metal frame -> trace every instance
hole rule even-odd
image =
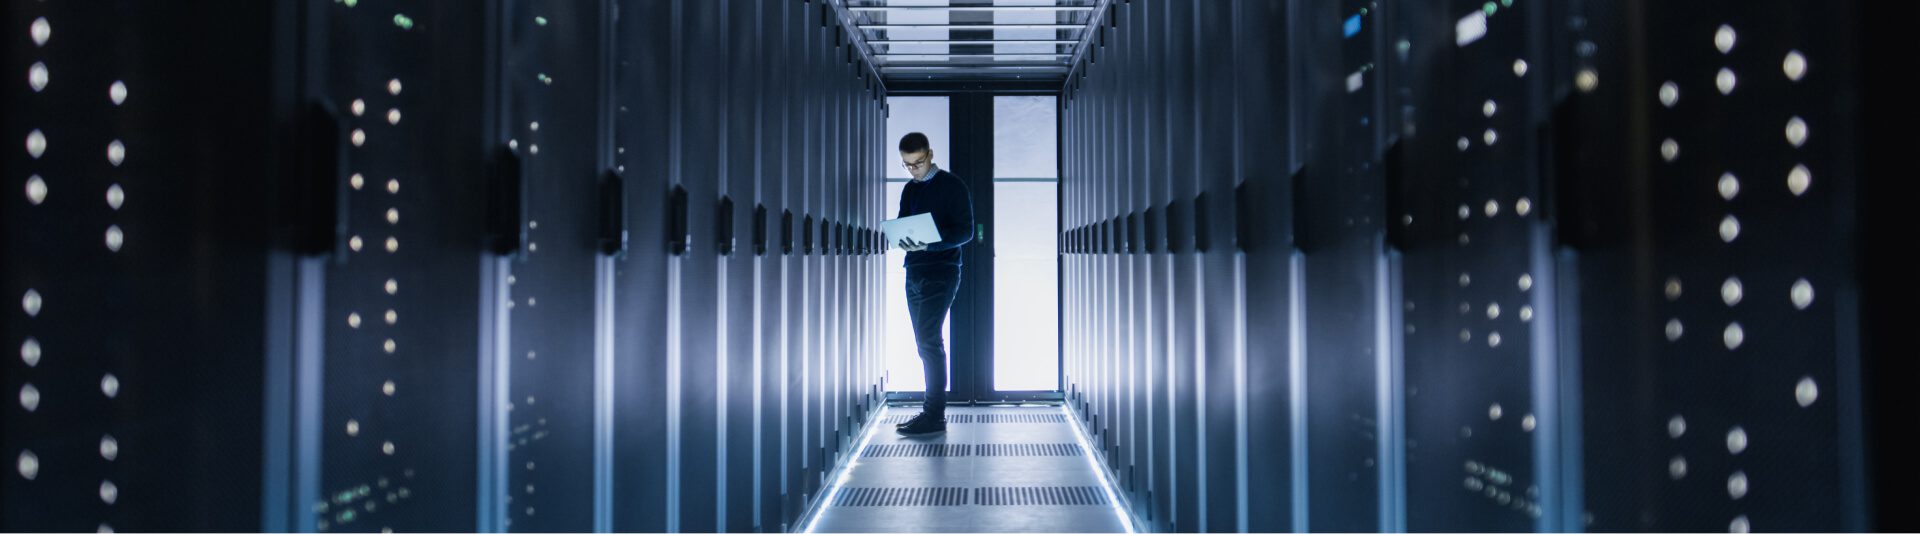
[[[1056,84],[1067,80],[1092,41],[1093,28],[1105,20],[1105,11],[1113,0],[1086,0],[1069,5],[1035,6],[888,6],[881,0],[827,0],[839,19],[848,40],[858,47],[860,55],[879,78],[885,82],[903,81],[918,78],[949,80],[1042,79]],[[937,13],[988,13],[1011,12],[1042,13],[1089,13],[1086,22],[1081,24],[1020,23],[1016,24],[968,23],[913,24],[863,23],[871,13]],[[1072,32],[1071,38],[1051,39],[881,39],[873,32],[900,29],[943,29],[955,32],[977,32],[989,30],[1055,30]],[[1008,44],[1031,45],[1074,45],[1068,53],[1003,53],[996,52],[896,53],[876,52],[876,45],[987,45]],[[999,61],[1008,57],[1015,61]]]

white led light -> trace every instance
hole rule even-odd
[[[393,325],[397,323],[397,311],[389,309],[385,313],[384,318],[385,322],[389,325]]]
[[[1741,499],[1748,494],[1749,486],[1749,482],[1744,472],[1736,471],[1729,478],[1727,484],[1727,490],[1731,498],[1735,500]]]
[[[1489,218],[1497,216],[1500,211],[1500,204],[1494,200],[1489,200],[1484,204],[1483,213]]]
[[[30,66],[28,77],[30,88],[35,92],[39,92],[43,91],[49,82],[50,72],[43,62],[36,62]]]
[[[356,117],[365,115],[366,105],[364,99],[354,99],[350,105],[350,112]]]
[[[1744,329],[1739,323],[1735,322],[1728,325],[1723,332],[1723,342],[1729,350],[1737,350],[1740,346],[1744,344],[1745,338]]]
[[[1488,319],[1497,319],[1501,313],[1501,307],[1496,303],[1491,303],[1487,306],[1486,313]]]
[[[1737,218],[1731,215],[1729,215],[1724,218],[1719,226],[1719,234],[1724,242],[1730,243],[1737,239],[1740,234],[1741,228],[1740,224]]]
[[[1804,377],[1796,384],[1795,391],[1795,398],[1797,403],[1803,408],[1808,407],[1818,400],[1819,394],[1818,386],[1811,376]]]
[[[1742,427],[1734,426],[1728,433],[1726,437],[1726,446],[1730,453],[1736,455],[1742,453],[1749,446],[1749,437]]]
[[[396,384],[391,380],[386,380],[382,386],[382,391],[384,395],[391,397],[396,393]]]
[[[387,189],[390,194],[397,194],[400,189],[400,182],[396,179],[390,179],[387,184]]]
[[[1729,532],[1733,534],[1747,534],[1751,532],[1751,524],[1749,520],[1744,514],[1733,519],[1730,523],[1729,528]]]
[[[386,213],[386,220],[391,224],[397,224],[399,221],[399,213],[396,208],[389,208]]]
[[[1590,68],[1583,68],[1576,74],[1576,87],[1583,92],[1591,92],[1597,89],[1599,81],[1598,72]]]
[[[363,175],[359,173],[355,173],[350,176],[349,183],[354,190],[360,190],[364,187],[365,179]]]
[[[43,305],[43,298],[37,290],[29,288],[24,294],[21,301],[23,310],[29,317],[36,317],[41,310]]]
[[[382,347],[384,352],[388,354],[392,354],[396,352],[397,348],[397,343],[392,339],[386,339],[383,343]]]
[[[396,252],[399,245],[397,238],[389,236],[385,242],[385,248],[390,253]]]
[[[122,187],[118,184],[111,184],[107,190],[105,195],[106,201],[110,208],[117,211],[123,206],[125,199],[125,193]]]
[[[1721,295],[1724,302],[1729,306],[1736,306],[1742,301],[1744,293],[1743,285],[1737,277],[1729,277],[1723,284],[1721,290]]]
[[[1534,315],[1533,309],[1529,306],[1523,306],[1519,313],[1519,317],[1522,322],[1530,322]]]
[[[1666,161],[1671,162],[1678,158],[1680,148],[1678,144],[1674,139],[1668,138],[1663,141],[1660,147],[1661,157]]]
[[[349,246],[351,250],[357,252],[362,250],[363,246],[363,241],[361,237],[357,236],[351,236],[349,240]]]
[[[1494,129],[1487,129],[1483,134],[1482,140],[1485,145],[1491,146],[1497,143],[1499,137],[1497,133]]]
[[[1497,421],[1503,416],[1503,409],[1501,405],[1497,403],[1495,403],[1490,406],[1488,413],[1489,419]]]
[[[104,435],[100,440],[98,448],[100,456],[107,461],[112,461],[116,459],[119,451],[119,446],[117,440],[110,435]]]
[[[1461,137],[1457,140],[1456,144],[1459,151],[1464,151],[1468,150],[1471,146],[1471,142],[1465,137]]]
[[[1682,284],[1678,277],[1670,277],[1666,282],[1664,291],[1668,301],[1676,301],[1683,295]]]
[[[400,94],[402,90],[402,84],[396,77],[388,82],[387,87],[389,93],[396,96]]]
[[[1795,147],[1800,147],[1804,145],[1809,134],[1808,126],[1805,120],[1797,116],[1790,118],[1785,128],[1785,136],[1789,143]]]
[[[30,383],[23,385],[18,395],[18,399],[21,406],[28,412],[32,412],[36,411],[41,401],[41,394],[37,387]]]
[[[31,205],[39,205],[43,203],[48,193],[48,188],[46,183],[41,176],[35,174],[30,176],[26,183],[25,190],[26,195]]]
[[[1796,165],[1789,173],[1787,180],[1790,192],[1796,196],[1802,196],[1809,189],[1811,180],[1811,171],[1804,165]]]
[[[1673,318],[1668,321],[1665,327],[1665,335],[1670,342],[1679,340],[1684,334],[1684,328],[1681,322],[1678,318]]]
[[[1524,416],[1521,422],[1521,427],[1524,432],[1531,432],[1537,428],[1537,418],[1533,415],[1529,414],[1529,415]]]
[[[1516,77],[1522,77],[1526,75],[1529,69],[1527,63],[1522,59],[1516,59],[1513,64],[1512,69]]]
[[[1668,432],[1671,438],[1677,439],[1683,436],[1688,428],[1684,418],[1680,415],[1676,414],[1670,418],[1667,427]]]
[[[104,239],[106,247],[113,252],[118,252],[123,246],[125,237],[123,231],[116,225],[110,225],[105,232]]]
[[[51,27],[49,21],[44,17],[38,17],[30,24],[30,32],[32,39],[36,46],[44,46],[50,38],[51,34]]]
[[[386,455],[390,456],[394,454],[396,448],[393,442],[387,441],[382,444],[382,452]]]
[[[1523,197],[1516,202],[1515,210],[1518,215],[1523,216],[1529,215],[1533,206],[1531,200]]]
[[[1730,94],[1737,87],[1737,77],[1729,68],[1723,68],[1716,74],[1716,88],[1724,95]]]
[[[117,377],[111,373],[105,373],[100,382],[100,387],[103,395],[109,399],[116,398],[121,388],[121,384]]]
[[[1490,99],[1484,102],[1482,108],[1483,116],[1490,118],[1496,114],[1497,108],[1496,102]]]
[[[357,329],[362,325],[362,317],[356,312],[350,312],[347,318],[347,323],[350,328]]]
[[[1488,337],[1488,344],[1490,348],[1498,348],[1501,344],[1503,339],[1500,333],[1496,332],[1491,332]]]
[[[110,142],[106,152],[109,163],[115,166],[119,166],[124,162],[126,155],[126,150],[125,146],[121,141],[116,139]]]
[[[1520,291],[1525,292],[1529,291],[1533,286],[1533,280],[1530,274],[1522,274],[1517,281],[1517,286]]]
[[[111,505],[117,501],[118,493],[117,485],[110,481],[104,481],[100,484],[98,493],[101,500],[105,503]]]
[[[1683,456],[1675,455],[1669,462],[1669,477],[1674,480],[1679,480],[1684,478],[1688,471],[1688,465]]]
[[[345,431],[349,437],[357,436],[360,432],[360,425],[356,420],[350,419],[346,422]]]
[[[16,465],[18,473],[25,479],[30,481],[36,479],[40,468],[40,463],[37,455],[30,450],[23,450],[19,455],[17,459]]]
[[[1785,75],[1792,81],[1800,81],[1805,75],[1808,65],[1806,59],[1798,50],[1788,52],[1782,63],[1782,68]]]
[[[1803,278],[1796,281],[1792,286],[1790,290],[1790,300],[1797,309],[1805,310],[1811,305],[1815,297],[1814,289],[1806,279]]]
[[[397,108],[394,108],[389,110],[386,117],[390,125],[396,125],[401,120],[402,114]]]
[[[1717,184],[1717,188],[1720,195],[1724,200],[1732,201],[1740,192],[1740,184],[1738,179],[1732,172],[1728,172],[1722,174]]]
[[[129,95],[128,89],[124,82],[116,80],[110,85],[109,92],[110,99],[116,106],[124,104],[125,100]]]
[[[26,139],[26,147],[27,151],[32,158],[37,159],[43,155],[47,147],[48,143],[44,134],[38,128],[30,131]]]
[[[29,368],[37,366],[43,355],[41,344],[35,338],[29,337],[23,341],[20,351],[20,355],[23,361]]]
[[[391,278],[385,282],[384,287],[385,292],[390,295],[397,294],[398,287],[397,280]]]
[[[1671,81],[1667,81],[1661,86],[1658,93],[1658,97],[1663,106],[1670,108],[1674,107],[1678,102],[1680,94],[1677,84]]]
[[[366,141],[366,135],[363,129],[356,128],[351,133],[351,142],[355,147],[363,146]]]

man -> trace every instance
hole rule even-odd
[[[947,357],[941,330],[960,283],[962,262],[960,248],[972,240],[974,224],[969,190],[962,180],[932,164],[933,153],[925,134],[914,132],[902,137],[898,146],[903,165],[913,178],[902,190],[898,218],[930,212],[942,240],[935,243],[921,243],[906,238],[895,245],[907,252],[905,260],[907,303],[926,380],[925,401],[922,412],[897,428],[901,434],[916,435],[944,432],[947,426],[944,417],[947,385]]]

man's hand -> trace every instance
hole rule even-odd
[[[900,242],[896,244],[897,248],[910,252],[919,251],[924,251],[927,247],[927,243],[917,242],[910,238],[903,238]]]

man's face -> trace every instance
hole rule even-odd
[[[915,180],[923,179],[924,175],[932,168],[932,160],[933,154],[929,149],[915,152],[901,152],[902,165]]]

